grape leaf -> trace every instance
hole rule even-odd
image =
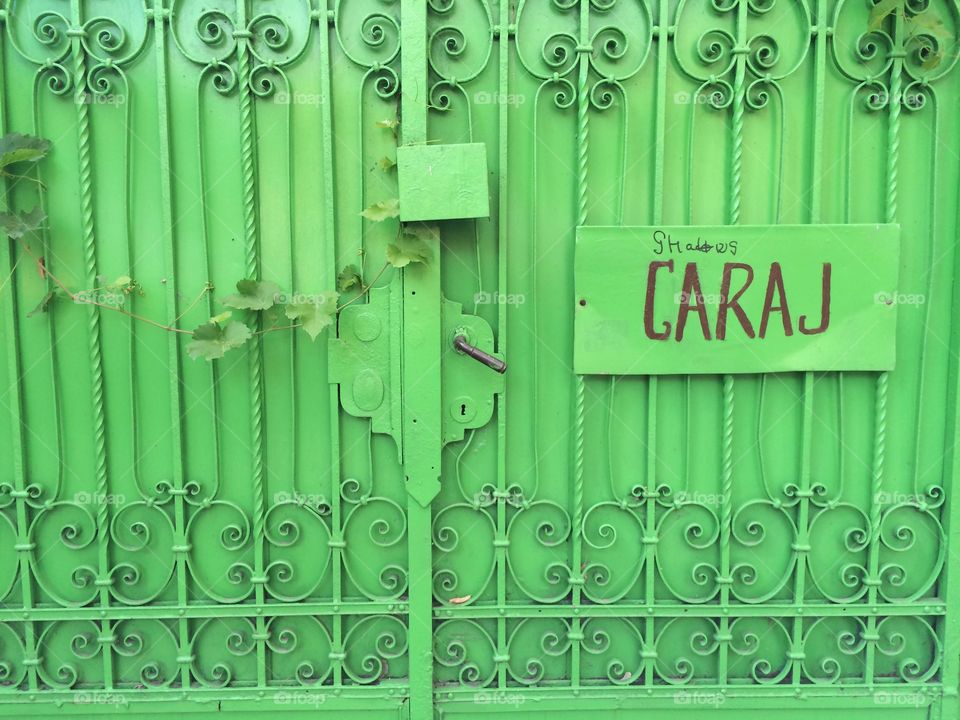
[[[337,287],[340,292],[345,292],[355,286],[359,288],[363,285],[361,276],[359,270],[356,265],[350,264],[343,268],[338,275],[337,282]]]
[[[895,12],[902,12],[905,5],[905,0],[881,0],[871,8],[868,23],[868,30],[872,32],[879,30],[883,23],[886,17]]]
[[[0,171],[4,170],[10,165],[23,162],[35,162],[45,157],[49,150],[51,144],[48,140],[32,136],[15,133],[10,133],[0,138]]]
[[[47,217],[45,212],[39,206],[26,213],[10,213],[6,212],[0,213],[0,228],[10,239],[19,239],[24,235],[39,228]]]
[[[394,268],[402,268],[412,263],[422,263],[427,264],[431,260],[433,252],[429,244],[420,236],[405,232],[400,235],[396,243],[389,244],[386,249],[386,259]]]
[[[105,289],[110,290],[118,290],[126,294],[130,294],[136,290],[139,290],[139,284],[129,276],[124,275],[118,277],[113,281],[105,285]]]
[[[215,323],[206,323],[195,329],[193,333],[193,339],[187,346],[188,355],[194,359],[201,357],[209,361],[223,357],[228,350],[239,347],[252,337],[250,329],[242,323],[234,321],[223,327]]]
[[[221,300],[223,305],[237,309],[265,310],[273,306],[276,302],[276,296],[281,293],[279,286],[271,282],[248,279],[238,281],[236,285],[238,293],[227,296]]]
[[[413,235],[425,241],[439,241],[440,237],[439,225],[420,222],[409,222],[403,224],[403,233]]]
[[[389,218],[399,217],[399,199],[393,198],[375,203],[361,212],[362,216],[374,222],[379,222]]]
[[[333,323],[337,308],[338,293],[331,291],[326,291],[317,295],[315,302],[293,303],[286,306],[285,311],[287,318],[298,321],[313,341],[326,328]]]
[[[921,13],[907,17],[909,28],[907,42],[916,36],[921,38],[920,46],[923,50],[921,68],[925,70],[931,70],[939,66],[944,58],[944,48],[947,44],[950,34],[941,18],[930,9]],[[923,42],[922,36],[929,35],[943,42],[935,43]]]
[[[34,309],[27,313],[27,317],[32,317],[37,314],[48,312],[49,306],[56,296],[56,291],[50,291],[45,294],[41,300]]]
[[[377,165],[382,171],[386,172],[390,170],[396,166],[396,161],[387,156],[383,156],[377,163]]]

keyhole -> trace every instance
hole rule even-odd
[[[460,413],[461,417],[465,417],[466,415],[466,405],[461,403],[460,408]]]

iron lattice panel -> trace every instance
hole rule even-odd
[[[443,491],[433,506],[433,573],[409,571],[403,476],[393,441],[339,410],[336,388],[326,384],[326,349],[274,333],[240,358],[209,366],[187,360],[179,339],[80,306],[24,317],[51,284],[12,250],[4,256],[4,447],[11,460],[0,480],[0,681],[6,702],[49,697],[125,703],[145,689],[164,699],[224,697],[297,705],[302,694],[332,711],[397,712],[409,695],[409,635],[432,634],[437,701],[449,711],[546,709],[549,702],[664,700],[666,706],[736,704],[738,697],[807,698],[925,706],[956,690],[956,597],[946,550],[955,414],[952,307],[958,139],[953,111],[958,10],[949,2],[914,3],[879,22],[853,0],[589,1],[428,0],[430,140],[488,143],[497,203],[492,221],[451,223],[444,231],[444,293],[494,324],[512,377],[495,422],[444,451]],[[392,234],[356,215],[373,200],[397,195],[395,176],[370,170],[396,143],[375,121],[395,115],[399,98],[400,2],[164,2],[151,4],[6,2],[2,11],[0,128],[50,136],[56,148],[35,183],[6,182],[10,206],[45,205],[52,220],[40,239],[47,265],[88,287],[130,270],[147,290],[135,310],[197,324],[215,312],[201,288],[259,274],[288,284],[332,283],[345,257],[377,267]],[[579,224],[883,222],[904,226],[902,292],[926,298],[901,313],[897,370],[889,374],[796,374],[738,377],[586,378],[571,371],[573,230]],[[410,615],[406,591],[427,576],[434,586],[433,619]]]

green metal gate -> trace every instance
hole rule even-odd
[[[46,226],[0,253],[0,439],[0,715],[157,717],[280,712],[286,717],[475,717],[526,715],[684,718],[712,714],[956,719],[960,668],[958,517],[952,493],[958,466],[957,192],[960,185],[960,12],[952,0],[153,0],[9,0],[0,3],[0,135],[15,131],[50,138],[52,151],[26,179],[4,178],[6,208],[46,210]],[[823,247],[854,247],[853,224],[899,224],[899,283],[876,302],[896,306],[895,368],[870,363],[893,350],[892,335],[841,372],[777,356],[782,372],[727,375],[705,350],[678,374],[578,374],[581,340],[599,327],[578,287],[589,238],[625,249],[592,269],[598,291],[632,281],[629,228],[753,225],[802,260],[807,225],[824,225]],[[134,314],[191,329],[221,311],[206,288],[259,277],[289,288],[327,289],[350,263],[376,288],[341,313],[335,333],[315,341],[277,331],[213,363],[188,358],[185,337],[82,302],[32,310],[54,287],[50,272],[77,290],[129,275],[143,291],[122,299]],[[394,197],[441,222],[435,260],[377,276],[399,221],[370,222],[360,211]],[[510,365],[504,379],[451,346],[459,335]],[[491,210],[460,213],[470,187]],[[464,173],[427,182],[452,156]],[[874,245],[863,262],[896,256]]]

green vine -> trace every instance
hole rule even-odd
[[[372,222],[398,221],[397,238],[386,248],[386,260],[370,282],[364,282],[361,270],[355,265],[346,265],[337,276],[337,288],[313,293],[285,292],[275,283],[254,278],[242,278],[236,282],[236,292],[220,298],[218,302],[227,309],[192,330],[180,327],[178,323],[206,295],[216,289],[209,281],[193,301],[172,322],[163,322],[133,313],[124,307],[126,297],[145,294],[140,284],[128,275],[94,288],[73,291],[46,267],[44,259],[32,252],[28,237],[42,228],[47,214],[38,206],[27,212],[0,212],[0,230],[34,262],[42,278],[49,278],[56,287],[43,296],[28,317],[49,312],[56,299],[65,299],[78,304],[87,304],[124,315],[162,330],[190,336],[187,351],[191,358],[210,361],[221,358],[229,351],[241,347],[256,336],[276,331],[301,329],[313,340],[334,324],[339,312],[367,295],[389,267],[403,268],[413,263],[429,263],[434,255],[431,243],[439,240],[439,230],[435,225],[399,222],[399,200],[389,199],[374,203],[359,214]],[[10,134],[0,138],[0,177],[40,181],[27,175],[14,173],[10,169],[34,166],[49,153],[50,141],[22,134]],[[385,172],[390,171],[395,163],[385,158],[377,164]],[[381,121],[378,125],[396,131],[396,121]],[[341,293],[356,292],[350,300],[340,304]],[[264,322],[251,323],[257,313]],[[12,276],[20,261],[19,255],[11,271]],[[239,320],[234,317],[235,311],[242,313]],[[255,332],[250,327],[264,327]],[[4,288],[9,277],[0,286]]]

